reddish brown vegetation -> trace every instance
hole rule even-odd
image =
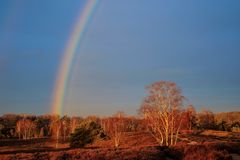
[[[214,144],[190,145],[184,145],[173,147],[155,147],[157,146],[141,147],[119,148],[118,149],[114,148],[98,148],[94,149],[90,148],[82,149],[75,149],[63,151],[53,152],[54,151],[48,152],[24,153],[21,153],[9,155],[1,155],[1,160],[24,159],[31,159],[38,160],[45,159],[45,160],[49,159],[53,160],[66,159],[92,160],[90,159],[99,160],[128,160],[132,159],[145,160],[153,160],[160,159],[167,160],[165,159],[172,160],[190,160],[194,159],[199,160],[214,160],[218,159],[227,160],[233,159],[230,153],[239,153],[240,149],[240,145],[238,144],[212,143]]]
[[[184,160],[190,160],[194,159],[199,160],[214,160],[218,159],[225,160],[232,160],[232,155],[231,157],[230,153],[236,153],[240,154],[240,144],[238,143],[218,143],[214,142],[216,143],[206,143],[199,145],[192,145],[180,146],[181,149],[183,154]]]
[[[192,159],[197,160],[229,160],[233,157],[237,158],[240,150],[240,112],[221,113],[215,114],[209,110],[204,110],[199,113],[197,113],[191,104],[185,110],[183,106],[185,98],[181,94],[181,90],[172,82],[161,81],[148,86],[149,94],[144,100],[140,110],[142,117],[126,116],[123,112],[119,112],[113,116],[101,118],[96,116],[90,116],[86,118],[51,115],[43,115],[39,116],[33,115],[25,115],[7,114],[0,117],[0,160],[34,159],[38,160],[45,159],[58,160],[73,159],[95,159],[100,160],[107,159],[149,159],[188,160]],[[94,121],[107,136],[105,140],[94,142],[96,143],[86,145],[86,147],[81,149],[71,149],[69,146],[69,138],[71,143],[74,134],[83,136],[77,132],[81,123],[87,120]],[[232,157],[232,153],[237,154]],[[90,135],[86,132],[85,136]],[[78,143],[78,140],[73,141]]]
[[[183,106],[183,102],[185,98],[181,95],[181,91],[174,82],[159,81],[147,87],[149,94],[145,99],[140,110],[147,124],[149,131],[160,145],[171,146],[176,145],[178,138],[179,132],[182,126],[183,118],[183,112],[181,108]]]
[[[1,160],[22,159],[48,159],[52,160],[65,159],[78,159],[87,160],[94,159],[99,160],[103,159],[107,160],[118,159],[134,159],[145,160],[149,159],[156,160],[154,159],[182,160],[180,159],[187,160],[193,159],[200,160],[213,160],[217,159],[230,160],[231,158],[231,153],[240,154],[240,143],[234,142],[222,142],[215,137],[210,137],[206,136],[206,141],[212,141],[211,143],[209,142],[200,143],[202,138],[201,134],[199,135],[184,135],[190,139],[193,137],[198,140],[198,144],[192,145],[185,143],[180,143],[176,146],[170,147],[158,146],[156,142],[152,136],[148,132],[144,132],[128,133],[123,133],[119,149],[114,147],[114,141],[110,139],[103,141],[99,141],[82,149],[74,149],[64,148],[64,145],[60,145],[58,150],[54,148],[55,141],[52,141],[52,147],[47,148],[43,149],[36,149],[40,146],[45,146],[44,142],[49,143],[49,139],[46,139],[41,142],[30,140],[25,141],[21,140],[21,143],[17,144],[23,148],[30,145],[29,143],[32,143],[32,147],[37,144],[39,144],[37,148],[31,151],[30,149],[25,150],[21,150],[18,153],[16,149],[9,152],[2,153],[2,149],[3,147],[14,142],[13,146],[9,146],[9,148],[15,148],[14,144],[16,145],[16,141],[9,142],[2,145],[0,155]]]

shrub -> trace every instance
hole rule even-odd
[[[72,158],[73,157],[69,154],[64,152],[60,154],[57,158],[57,160],[71,160]]]
[[[50,159],[50,155],[49,157],[48,153],[42,153],[38,152],[33,154],[33,159],[36,160],[49,160]]]
[[[183,154],[181,150],[173,147],[163,146],[157,146],[156,148],[158,151],[158,155],[159,153],[158,157],[160,157],[164,159],[165,158],[167,158],[177,160],[182,160],[183,158]]]
[[[232,149],[232,148],[229,144],[221,143],[217,143],[213,144],[207,143],[209,144],[193,145],[189,145],[185,146],[183,150],[184,154],[184,160],[190,160],[194,159],[201,160],[232,160],[230,153],[237,153],[236,151]],[[235,145],[234,144],[230,144],[233,145],[235,149]],[[236,145],[237,147],[237,144]]]
[[[213,151],[209,151],[209,153],[207,155],[207,159],[212,160],[232,160],[231,154],[230,156],[229,153],[226,151],[221,151],[211,150]]]
[[[81,122],[78,128],[76,129],[75,130],[73,134],[71,134],[70,141],[70,147],[75,148],[81,148],[90,143],[92,143],[96,140],[98,139],[102,139],[106,136],[105,135],[102,128],[101,128],[100,124],[96,123],[95,121],[87,120],[82,122]]]

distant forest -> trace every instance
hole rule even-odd
[[[120,111],[113,115],[108,117],[89,116],[85,118],[81,117],[74,117],[54,115],[42,115],[12,114],[6,114],[0,117],[0,138],[4,139],[9,138],[27,139],[49,137],[59,140],[67,141],[73,135],[78,131],[77,137],[82,134],[94,131],[98,128],[97,132],[102,132],[109,137],[114,140],[115,146],[118,147],[123,132],[149,132],[161,146],[168,146],[175,145],[178,141],[178,137],[181,132],[197,130],[215,130],[235,132],[240,132],[240,112],[214,113],[209,110],[202,110],[201,112],[197,113],[193,105],[188,105],[187,107],[183,107],[184,101],[187,99],[181,94],[181,90],[175,83],[166,81],[160,81],[147,86],[147,88],[149,95],[145,97],[139,110],[139,116],[127,116],[125,113]]]
[[[79,117],[74,117],[54,115],[38,115],[16,114],[5,114],[0,117],[0,138],[16,138],[27,139],[32,138],[51,137],[56,138],[57,134],[63,139],[69,137],[74,131],[81,122],[85,120],[91,120],[99,123],[106,132],[110,133],[119,122],[122,124],[122,131],[131,132],[143,130],[148,130],[146,123],[141,116],[136,117],[132,116],[126,116],[123,112],[119,112],[114,115],[107,117],[89,116],[85,118]],[[229,112],[217,113],[215,114],[209,110],[205,110],[198,113],[197,114],[193,106],[189,106],[184,112],[183,117],[183,122],[181,126],[181,130],[204,130],[208,129],[226,131],[240,131],[240,112]]]

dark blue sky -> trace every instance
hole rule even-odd
[[[240,21],[240,1],[236,0],[228,1],[207,0],[197,1],[166,1],[154,0],[150,1],[142,0],[101,0],[91,21],[87,26],[85,34],[78,47],[73,68],[66,93],[64,113],[75,115],[86,115],[90,114],[107,115],[122,110],[129,114],[136,114],[143,98],[146,94],[144,87],[149,84],[161,80],[175,81],[182,89],[183,93],[199,111],[202,107],[210,108],[214,111],[231,111],[240,109]],[[50,1],[46,0],[38,1],[27,0],[23,1],[0,1],[0,114],[8,112],[41,114],[49,112],[51,103],[52,94],[58,69],[64,49],[76,21],[79,12],[83,7],[85,1]]]

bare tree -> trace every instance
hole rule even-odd
[[[63,116],[61,119],[61,124],[62,128],[61,132],[62,130],[63,140],[66,141],[66,137],[69,136],[70,130],[70,118],[66,116]]]
[[[181,108],[183,105],[183,101],[185,98],[181,95],[181,91],[174,82],[169,82],[165,81],[162,81],[154,83],[147,87],[149,94],[144,100],[142,105],[140,111],[142,114],[147,123],[149,130],[160,145],[165,145],[167,146],[176,144],[178,138],[178,134],[181,126],[182,120],[182,113]]]
[[[196,111],[193,105],[189,105],[186,110],[186,111],[188,115],[189,121],[189,130],[193,130],[191,129],[196,126]]]
[[[124,131],[124,116],[125,116],[124,112],[120,111],[116,113],[113,117],[113,126],[112,131],[113,129],[113,135],[115,147],[119,147],[121,138]]]
[[[196,127],[196,112],[193,106],[194,105],[190,105],[183,111],[182,116],[182,126],[181,128],[185,130],[189,130],[188,131],[193,129],[193,127]]]
[[[18,134],[20,140],[21,136],[23,139],[28,139],[33,137],[36,130],[36,124],[30,120],[29,119],[25,119],[25,118],[23,119],[18,121],[16,125],[16,131]]]
[[[62,128],[62,123],[60,118],[58,117],[56,117],[52,119],[50,126],[51,133],[52,137],[54,137],[56,140],[56,148],[58,148],[58,145],[60,136],[60,132]]]
[[[105,133],[114,141],[114,145],[115,147],[119,147],[121,138],[122,138],[122,135],[125,130],[125,126],[124,121],[125,116],[124,112],[121,112],[119,111],[111,117],[103,118],[100,121],[101,126],[102,126]]]
[[[198,128],[201,129],[215,129],[215,118],[213,112],[209,110],[203,109],[200,113],[199,112],[197,116],[197,120]]]
[[[70,133],[74,133],[75,129],[76,129],[82,120],[82,118],[78,117],[72,117],[70,120]]]

